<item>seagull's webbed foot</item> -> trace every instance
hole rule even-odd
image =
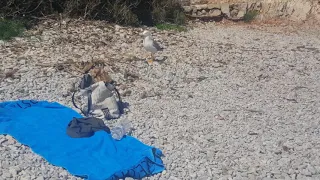
[[[154,60],[152,58],[148,58],[147,61],[149,65],[152,65]]]
[[[151,58],[148,58],[147,61],[149,65],[152,65],[154,60],[154,57],[152,53],[151,54]]]

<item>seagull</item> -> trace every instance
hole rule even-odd
[[[157,42],[153,40],[152,36],[151,38],[151,33],[149,31],[145,30],[142,34],[145,38],[143,42],[143,45],[146,50],[147,51],[151,53],[151,59],[150,61],[149,57],[147,61],[149,65],[153,63],[154,59],[155,61],[154,55],[156,52],[161,51],[163,50]]]

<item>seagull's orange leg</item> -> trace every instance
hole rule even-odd
[[[154,57],[152,52],[151,54],[151,58],[149,60],[149,57],[147,61],[149,65],[152,65],[154,60]]]

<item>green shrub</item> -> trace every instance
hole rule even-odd
[[[167,23],[172,23],[176,24],[181,25],[185,23],[186,19],[183,8],[182,7],[177,1],[173,0],[153,0],[152,7],[153,5],[153,13],[152,11],[153,18],[156,24]]]
[[[9,40],[14,37],[22,35],[22,34],[24,30],[24,24],[22,22],[18,21],[10,20],[0,19],[0,40]]]
[[[246,11],[248,12],[244,15],[243,20],[246,22],[250,22],[254,20],[259,13],[259,11],[255,10],[248,10],[250,11]]]
[[[38,17],[52,15],[56,15],[61,12],[66,17],[72,17],[76,18],[81,17],[85,19],[93,19],[106,20],[110,22],[113,22],[124,25],[137,25],[143,21],[144,17],[149,16],[151,17],[155,24],[166,23],[184,24],[186,18],[185,18],[183,10],[179,3],[175,0],[0,0],[0,17],[10,18],[25,17]]]
[[[116,2],[112,4],[108,4],[112,7],[109,10],[114,22],[117,23],[127,25],[137,25],[139,24],[139,20],[136,14],[133,13],[131,8],[134,7],[135,7],[139,4],[136,3],[139,1],[134,2],[129,0],[129,1],[122,2],[116,1]]]
[[[161,30],[171,30],[180,31],[178,32],[186,31],[186,27],[185,29],[183,26],[175,24],[164,23],[162,24],[157,24],[156,27]]]

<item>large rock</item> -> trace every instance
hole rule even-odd
[[[258,2],[254,4],[253,10],[257,10],[260,11],[262,6],[262,3],[260,2]]]
[[[261,12],[262,14],[267,13],[270,7],[270,3],[265,2],[261,2]]]
[[[209,15],[212,16],[217,17],[221,15],[221,10],[217,9],[213,9],[209,11]]]
[[[201,3],[201,0],[190,0],[190,4],[193,5],[197,5]]]
[[[245,14],[247,11],[247,3],[240,3],[238,4],[234,4],[231,6],[230,7],[231,11],[230,12],[230,17],[233,19],[239,19],[243,18]]]
[[[247,10],[248,4],[246,3],[243,3],[239,4],[239,10],[242,11],[246,12]]]
[[[295,21],[303,21],[307,19],[307,17],[310,13],[312,7],[312,3],[308,1],[294,0],[296,1],[289,2],[288,5],[290,7],[294,10],[289,18]]]
[[[236,17],[240,19],[241,18],[243,18],[246,13],[244,10],[240,10],[237,15]]]
[[[287,3],[281,2],[273,2],[275,3],[262,4],[262,12],[260,13],[264,14],[264,17],[273,18],[279,17],[283,16],[285,11],[283,11],[284,7],[284,5]]]
[[[219,4],[209,4],[207,5],[208,9],[221,9],[221,5]]]
[[[195,7],[197,10],[208,9],[208,5],[206,4],[202,4],[200,5],[195,5]]]
[[[260,2],[248,2],[247,6],[247,10],[255,10],[260,11],[262,6],[262,3]]]
[[[221,4],[221,12],[227,16],[228,17],[230,17],[230,8],[228,3],[225,3]]]

